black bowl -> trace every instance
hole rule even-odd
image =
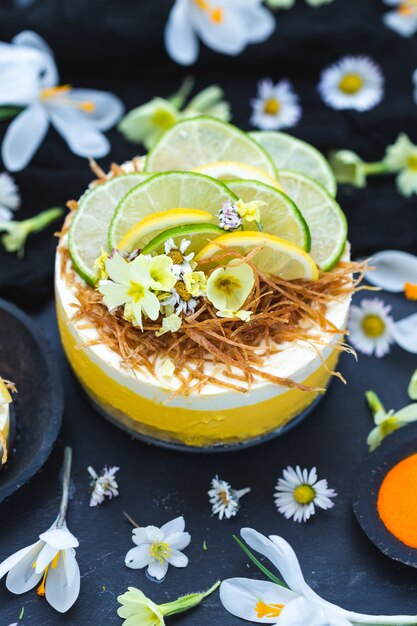
[[[355,477],[353,491],[353,509],[358,522],[371,541],[386,555],[392,559],[399,561],[409,566],[417,568],[417,549],[408,546],[396,538],[385,526],[378,514],[377,505],[378,494],[382,483],[386,475],[397,463],[411,455],[417,453],[417,422],[401,428],[387,437],[378,448],[367,456],[359,467]]]
[[[58,367],[51,349],[33,321],[12,304],[0,299],[0,376],[14,382],[18,392],[14,397],[12,421],[14,429],[14,436],[11,442],[8,462],[0,472],[0,502],[23,485],[43,466],[49,455],[61,427],[63,408],[63,390]]]

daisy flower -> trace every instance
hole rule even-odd
[[[103,503],[106,498],[111,499],[119,495],[118,486],[115,476],[120,468],[115,466],[109,468],[105,466],[99,476],[93,467],[89,466],[87,470],[92,479],[90,483],[92,490],[90,501],[90,506],[95,507]]]
[[[348,326],[350,343],[360,352],[369,355],[375,354],[378,358],[382,357],[390,351],[390,347],[394,342],[394,320],[390,314],[391,306],[387,305],[380,299],[376,298],[372,299],[363,299],[359,306],[352,305],[349,317]]]
[[[161,306],[167,307],[169,309],[175,309],[176,315],[178,316],[182,314],[186,315],[190,315],[194,313],[199,301],[189,292],[184,281],[179,279],[171,290],[171,295],[166,299],[161,302]]]
[[[385,25],[404,37],[412,37],[417,31],[417,0],[384,0],[384,3],[395,8],[391,11],[387,12],[383,17],[383,21]]]
[[[132,531],[132,539],[136,546],[129,551],[126,556],[125,561],[126,566],[133,569],[141,569],[147,567],[147,571],[149,575],[159,581],[164,578],[168,570],[169,565],[182,568],[188,566],[188,559],[181,551],[189,545],[191,541],[191,537],[189,533],[185,531],[185,521],[183,517],[178,517],[159,528],[151,526],[136,528]]]
[[[318,86],[318,90],[323,100],[329,107],[340,110],[349,109],[364,111],[371,109],[381,102],[384,94],[384,79],[381,69],[373,60],[365,56],[346,56],[323,71]]]
[[[184,254],[190,245],[191,241],[184,239],[181,240],[179,247],[175,244],[174,240],[171,238],[164,243],[165,253],[173,261],[172,272],[178,277],[185,273],[191,273],[194,269],[190,263],[194,257],[194,253]]]
[[[18,209],[20,205],[20,196],[18,188],[13,178],[7,172],[2,172],[0,175],[0,221],[7,221],[12,220],[12,212]]]
[[[211,488],[208,492],[210,502],[212,506],[212,514],[217,515],[221,521],[225,517],[228,519],[237,515],[240,505],[240,499],[252,490],[250,488],[246,488],[237,491],[233,489],[228,482],[219,479],[216,475],[211,482]]]
[[[333,489],[328,488],[328,484],[326,479],[318,480],[315,466],[309,471],[306,469],[302,470],[298,465],[295,469],[289,466],[283,472],[283,477],[279,478],[276,487],[276,493],[274,498],[277,509],[281,513],[288,519],[292,518],[297,522],[307,521],[315,512],[316,507],[326,510],[332,508],[335,504],[330,500],[338,495]]]
[[[301,118],[302,110],[299,104],[299,99],[290,82],[286,80],[282,80],[275,85],[271,79],[267,78],[258,83],[258,93],[256,98],[251,101],[252,109],[251,124],[256,127],[263,130],[276,130],[295,126]]]

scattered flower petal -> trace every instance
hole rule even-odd
[[[228,482],[219,479],[216,475],[211,482],[211,488],[208,492],[210,502],[212,506],[212,514],[217,515],[221,521],[225,517],[228,519],[237,515],[240,507],[240,499],[252,490],[249,488],[245,488],[241,490],[234,490]]]

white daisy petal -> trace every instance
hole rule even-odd
[[[48,117],[44,107],[37,103],[31,105],[17,116],[10,124],[5,135],[2,146],[2,157],[5,167],[10,171],[20,171],[26,167],[41,144],[47,132],[49,125]]]

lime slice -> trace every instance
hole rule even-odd
[[[194,169],[194,171],[219,179],[219,180],[246,179],[259,181],[276,188],[282,190],[282,187],[277,180],[259,168],[243,163],[232,161],[219,161],[217,162],[207,164]]]
[[[221,250],[220,245],[232,248],[238,253],[245,255],[258,246],[263,246],[252,259],[255,265],[263,272],[277,276],[287,280],[303,279],[308,280],[315,280],[319,277],[317,267],[311,256],[300,248],[289,242],[269,234],[249,231],[236,231],[219,237],[208,244],[196,255],[195,261],[202,264]]]
[[[261,209],[261,219],[263,230],[268,233],[289,241],[309,252],[311,241],[309,229],[305,220],[295,204],[287,195],[277,189],[254,180],[233,180],[227,182],[227,186],[241,199],[245,202],[249,202],[253,200],[259,200],[265,202],[267,206]]]
[[[12,399],[8,389],[5,384],[4,382],[0,377],[0,405],[4,405],[12,403]]]
[[[97,279],[97,273],[94,267],[94,262],[100,256],[102,248],[107,249],[107,235],[109,224],[118,203],[125,194],[149,176],[142,173],[131,173],[116,177],[89,190],[81,197],[77,210],[72,221],[69,233],[69,250],[76,272],[88,283],[93,286]]]
[[[311,236],[311,255],[322,271],[328,271],[334,267],[340,259],[344,251],[347,238],[347,222],[344,214],[336,200],[318,183],[312,179],[297,172],[280,170],[280,179],[285,191],[296,204],[308,224]]]
[[[251,132],[250,135],[266,149],[273,159],[278,170],[283,169],[287,169],[306,174],[324,186],[332,196],[335,196],[337,189],[336,180],[329,164],[323,155],[315,148],[309,144],[299,139],[293,137],[285,133],[270,131]]]
[[[241,130],[232,125],[210,117],[201,116],[182,120],[169,129],[165,133],[148,154],[144,170],[151,172],[174,170],[192,170],[200,166],[218,161],[232,161],[243,162],[263,170],[272,177],[276,179],[276,170],[272,160],[263,147]]]
[[[182,239],[187,239],[191,241],[190,245],[187,249],[187,254],[190,252],[196,252],[202,249],[211,239],[217,238],[225,232],[222,228],[214,224],[208,223],[204,224],[191,224],[174,227],[164,231],[152,239],[142,250],[142,254],[147,254],[155,252],[160,253],[164,252],[164,243],[169,239],[173,239],[178,248]]]
[[[233,201],[237,200],[236,196],[227,188],[225,184],[212,178],[200,174],[189,172],[168,172],[154,175],[135,188],[122,199],[115,212],[109,228],[109,249],[116,247],[130,228],[150,214],[180,207],[207,211],[212,215],[217,215],[223,203],[229,200]]]
[[[129,253],[136,249],[142,248],[159,233],[177,225],[196,224],[210,222],[213,216],[206,211],[202,211],[194,209],[187,209],[176,208],[165,211],[157,212],[149,215],[129,229],[117,246],[119,249]]]

